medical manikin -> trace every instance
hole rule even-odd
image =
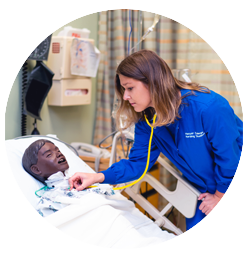
[[[65,197],[69,199],[69,205],[72,201],[72,199],[79,199],[86,194],[90,192],[94,192],[99,194],[108,195],[113,195],[114,193],[113,189],[109,186],[105,185],[101,185],[94,188],[88,189],[82,190],[84,191],[69,190],[69,186],[68,179],[71,177],[68,172],[69,165],[65,157],[55,145],[51,141],[44,139],[39,139],[31,144],[25,151],[22,159],[22,163],[23,167],[28,173],[41,182],[45,185],[43,188],[36,192],[36,194],[40,199],[36,208],[40,215],[45,216],[51,215],[50,214],[59,210],[68,205],[65,201]],[[60,202],[63,201],[64,203]]]

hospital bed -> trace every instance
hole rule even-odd
[[[154,222],[139,211],[132,202],[123,196],[120,192],[116,191],[116,195],[107,197],[92,193],[90,193],[82,198],[80,203],[73,203],[45,218],[51,224],[67,234],[86,242],[94,245],[112,248],[136,248],[154,245],[165,242],[175,237],[175,235],[159,228],[162,226],[178,235],[182,233],[179,229],[172,224],[164,215],[172,205],[178,209],[184,216],[189,217],[193,216],[197,200],[199,193],[168,165],[159,158],[159,162],[171,172],[178,180],[176,191],[170,192],[148,173],[143,180],[149,183],[152,187],[169,201],[169,204],[160,212],[146,201],[139,192],[139,187],[140,183],[126,189],[125,192],[151,215],[156,221]],[[61,151],[66,157],[70,167],[68,172],[73,175],[76,172],[95,172],[89,166],[76,155],[74,149],[61,141],[54,135],[49,135],[45,137],[37,136],[7,140],[5,141],[7,154],[13,174],[20,188],[31,205],[35,208],[39,199],[34,193],[43,187],[43,184],[36,180],[25,171],[22,166],[21,161],[24,150],[33,142],[38,139],[44,138],[53,142]],[[113,147],[111,153],[111,164],[114,158],[116,144],[119,134],[118,132],[113,141]]]

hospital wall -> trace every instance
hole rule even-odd
[[[60,107],[52,106],[48,106],[47,97],[45,100],[41,112],[42,121],[37,120],[37,127],[41,135],[56,134],[58,138],[68,143],[76,141],[90,143],[92,143],[95,116],[96,98],[96,78],[92,78],[92,88],[91,105],[72,106]],[[20,71],[14,80],[14,82],[10,92],[7,104],[5,116],[5,139],[11,139],[21,135],[21,99],[22,77],[22,72]],[[82,17],[64,25],[52,34],[56,36],[65,26],[71,26],[75,28],[86,28],[91,31],[90,38],[95,40],[95,44],[98,49],[98,12],[87,16]],[[33,117],[27,116],[27,135],[30,135],[34,127],[33,125],[34,121]],[[35,63],[34,61],[28,61],[29,71],[34,67]]]

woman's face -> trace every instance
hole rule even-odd
[[[120,74],[119,77],[121,85],[124,89],[124,93],[123,98],[124,100],[129,101],[130,105],[133,106],[133,107],[136,112],[140,112],[144,111],[147,107],[152,107],[152,102],[150,94],[148,89],[145,85],[145,84],[138,80],[133,79]]]

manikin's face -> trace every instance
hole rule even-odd
[[[69,168],[68,162],[64,156],[54,144],[46,142],[39,151],[38,154],[38,160],[36,165],[31,165],[31,170],[36,174],[37,174],[46,179],[53,174],[57,173],[59,171],[63,172]]]
[[[121,75],[119,75],[120,82],[125,91],[123,97],[123,99],[129,101],[130,105],[133,106],[133,107],[136,112],[140,112],[145,110],[146,108],[151,107],[152,107],[152,103],[149,91],[148,89],[141,81],[137,80]]]

